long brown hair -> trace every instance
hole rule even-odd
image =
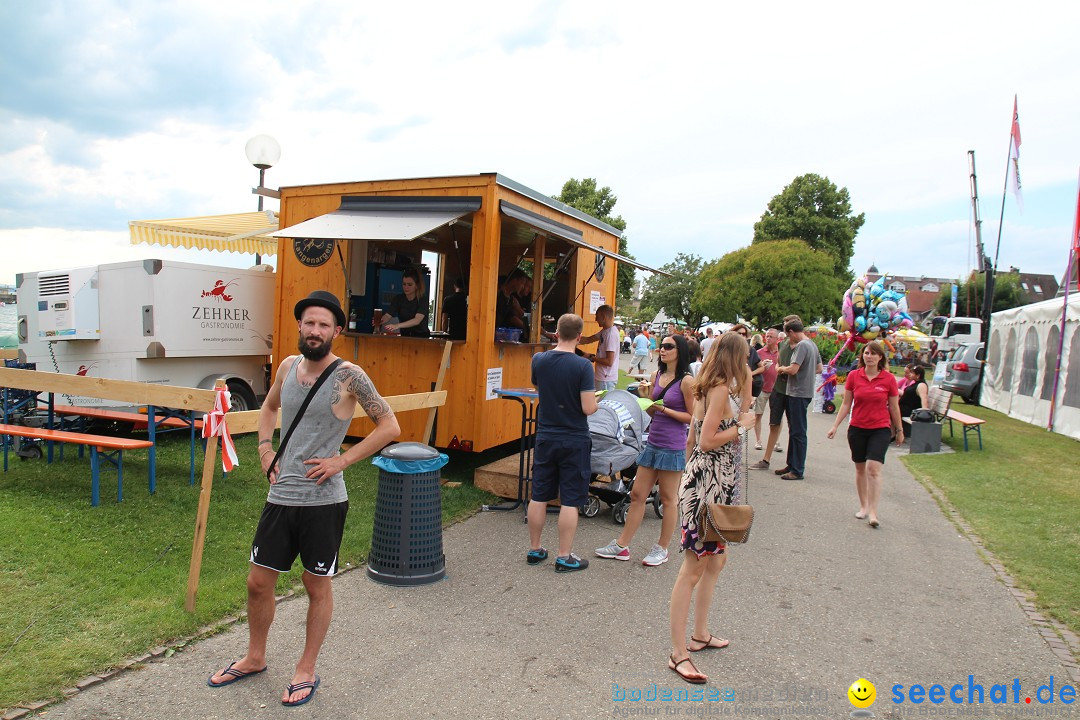
[[[722,334],[717,342],[707,355],[694,384],[694,398],[703,399],[712,388],[725,383],[731,394],[738,394],[746,375],[749,371],[747,361],[749,350],[747,340],[735,332],[727,332]]]

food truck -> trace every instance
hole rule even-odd
[[[595,307],[614,302],[617,262],[652,270],[617,254],[620,230],[497,173],[472,175],[280,187],[279,242],[273,356],[280,360],[296,352],[299,337],[293,306],[315,289],[337,294],[351,322],[334,343],[333,353],[364,368],[383,396],[432,391],[442,364],[444,342],[452,343],[443,386],[448,393],[445,405],[439,408],[432,437],[423,438],[428,413],[403,413],[399,418],[403,440],[424,441],[439,447],[481,451],[519,438],[522,430],[520,406],[497,398],[495,388],[531,386],[531,355],[552,346],[546,336],[562,313],[573,312],[585,318],[585,334],[596,332]],[[407,269],[416,270],[423,280],[431,334],[422,338],[375,332],[378,316],[386,313]],[[521,334],[504,331],[495,321],[501,280],[516,269],[531,277],[531,292],[521,300],[527,325]],[[464,340],[451,340],[441,330],[442,305],[456,278],[462,278],[467,289],[467,320]],[[365,436],[373,426],[365,417],[350,425],[349,435]]]

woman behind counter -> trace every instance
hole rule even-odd
[[[391,333],[398,331],[404,337],[429,337],[427,318],[428,309],[424,301],[425,288],[417,270],[411,268],[403,272],[402,286],[403,294],[396,295],[392,300],[388,315],[384,315],[382,322],[384,330]]]

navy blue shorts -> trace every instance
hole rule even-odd
[[[887,450],[893,436],[890,428],[884,428],[868,429],[848,426],[847,437],[853,462],[857,464],[871,460],[884,463]]]
[[[538,438],[534,447],[531,500],[545,502],[558,498],[562,506],[581,507],[586,503],[591,475],[590,465],[591,439],[563,438]]]

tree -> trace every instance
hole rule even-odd
[[[670,273],[672,277],[656,274],[651,275],[646,281],[642,299],[642,307],[661,308],[668,317],[694,328],[700,327],[704,313],[694,299],[695,293],[703,265],[701,257],[679,253],[673,261],[664,265],[660,269]]]
[[[617,197],[613,195],[610,187],[597,188],[596,178],[586,178],[582,180],[572,178],[563,185],[561,193],[554,198],[622,231],[626,230],[627,222],[620,216],[611,217],[611,213],[617,201]],[[615,297],[627,299],[631,298],[635,274],[635,268],[619,262]],[[619,238],[618,253],[631,259],[635,259],[628,251],[627,238],[623,235]]]
[[[798,314],[806,323],[839,315],[848,280],[836,273],[833,256],[825,251],[813,249],[797,238],[755,244],[729,253],[707,266],[701,273],[695,302],[709,317],[731,321],[741,316],[761,328],[778,325],[787,314]]]
[[[1029,303],[1021,284],[1019,273],[1001,273],[996,275],[992,311],[997,312]],[[985,273],[972,272],[967,281],[960,284],[957,293],[957,315],[965,317],[980,317],[985,287]],[[939,315],[949,315],[951,310],[951,288],[943,288],[934,308]]]
[[[849,264],[853,253],[855,236],[865,221],[865,213],[853,216],[848,188],[839,188],[827,178],[812,173],[797,177],[769,202],[767,210],[755,225],[753,243],[757,243],[795,238],[801,239],[812,248],[829,253],[834,259],[835,269],[850,281]]]

